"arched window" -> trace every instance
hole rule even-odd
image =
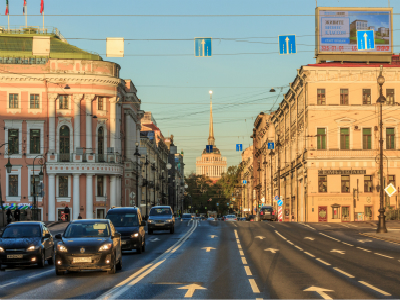
[[[104,128],[102,127],[101,126],[98,130],[98,146],[97,144],[98,154],[99,162],[104,162]]]
[[[69,162],[70,160],[70,131],[69,127],[64,125],[60,129],[60,145],[59,143],[60,149],[60,160],[63,162]]]

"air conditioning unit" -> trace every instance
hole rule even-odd
[[[357,126],[354,126],[355,131],[356,130],[359,130],[359,126],[355,125]]]

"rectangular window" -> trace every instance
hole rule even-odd
[[[59,98],[59,109],[69,109],[69,96],[67,95],[60,95]]]
[[[30,94],[30,108],[33,109],[39,109],[39,94]]]
[[[340,104],[343,105],[347,105],[349,104],[348,99],[349,101],[349,93],[348,89],[340,89]]]
[[[9,108],[18,108],[18,94],[9,94]]]
[[[104,98],[100,97],[98,97],[98,110],[104,110],[103,106],[104,104]]]
[[[40,129],[31,129],[30,132],[30,154],[39,154],[40,152]]]
[[[340,128],[340,149],[350,149],[349,146],[349,128]]]
[[[339,219],[339,207],[332,207],[332,219]]]
[[[394,128],[386,128],[386,149],[394,149],[395,147],[395,140]]]
[[[389,175],[388,177],[389,181],[388,184],[392,183],[394,187],[396,187],[395,176],[396,175]]]
[[[68,197],[68,176],[59,176],[59,197]]]
[[[389,104],[394,104],[395,101],[394,96],[394,89],[386,89],[386,103]]]
[[[326,129],[324,128],[317,128],[317,149],[326,149]]]
[[[19,152],[19,130],[17,129],[8,129],[8,146],[9,154],[18,154]]]
[[[342,221],[350,221],[350,212],[349,207],[342,207]]]
[[[372,176],[370,175],[364,175],[364,192],[370,192],[374,191],[372,189]]]
[[[39,192],[39,186],[40,182],[39,179],[39,175],[35,175],[35,179],[33,175],[31,175],[30,196],[34,197],[34,188],[35,186],[35,190],[36,196],[37,196]]]
[[[322,193],[325,192],[327,192],[327,175],[321,175],[319,176],[318,177],[318,191]]]
[[[97,176],[97,196],[99,197],[103,197],[104,195],[104,176]]]
[[[325,89],[317,89],[317,104],[320,105],[324,105],[326,104],[326,100]]]
[[[341,175],[341,192],[344,193],[350,193],[350,176],[348,175]]]
[[[371,132],[371,128],[363,128],[363,149],[372,149],[371,144],[372,137]]]
[[[9,197],[18,197],[18,175],[9,175]]]
[[[363,105],[364,104],[371,104],[371,90],[369,89],[363,89],[362,94]]]

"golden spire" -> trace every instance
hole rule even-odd
[[[215,142],[213,130],[213,123],[212,106],[212,93],[214,93],[210,90],[209,92],[210,96],[210,121],[209,132],[208,145],[214,145]]]

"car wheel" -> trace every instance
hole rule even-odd
[[[65,272],[60,270],[59,269],[56,265],[55,271],[57,276],[58,275],[64,275]]]
[[[112,267],[110,271],[109,269],[107,272],[109,274],[115,274],[116,272],[116,266],[115,259]]]
[[[119,261],[116,266],[116,270],[122,270],[122,255]]]
[[[54,249],[52,255],[47,261],[49,265],[53,265],[54,263]]]
[[[152,235],[153,234],[153,230],[151,229],[149,229],[148,232],[149,235]]]
[[[174,227],[170,229],[170,234],[174,234]]]
[[[45,266],[45,256],[43,252],[42,252],[40,260],[38,263],[38,265],[41,269],[42,268]],[[44,251],[43,249],[42,251]]]

